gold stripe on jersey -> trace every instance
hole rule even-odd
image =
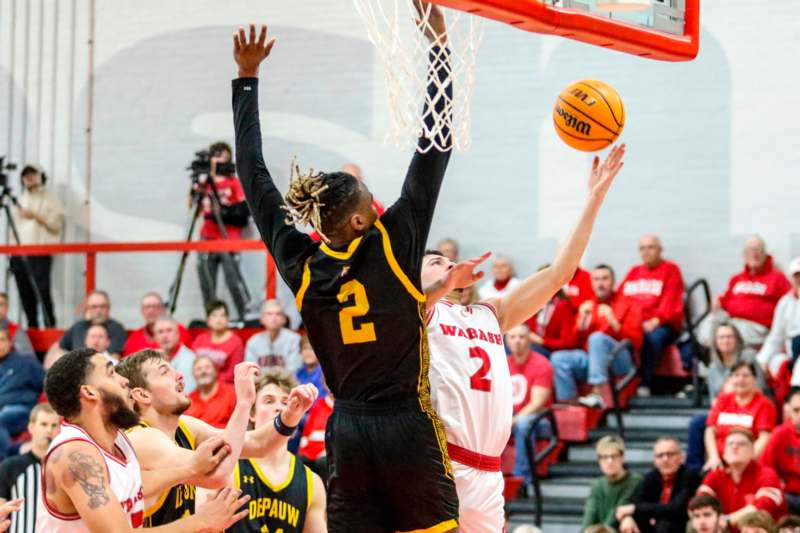
[[[303,299],[308,288],[310,284],[311,273],[310,270],[310,262],[311,258],[310,257],[305,260],[303,271],[301,286],[296,295],[296,306],[299,313],[302,309]]]
[[[441,462],[444,468],[445,474],[449,479],[454,479],[452,467],[447,448],[447,439],[445,430],[442,422],[432,405],[430,394],[430,383],[429,378],[430,358],[428,346],[427,329],[425,325],[425,318],[426,307],[424,302],[418,303],[418,315],[421,323],[420,330],[419,356],[420,362],[420,369],[417,388],[420,406],[422,410],[432,422],[437,442],[441,455]]]
[[[457,521],[453,519],[450,519],[429,528],[416,530],[405,532],[397,532],[400,533],[443,533],[449,531],[458,527]]]
[[[260,468],[257,462],[253,459],[249,459],[249,461],[256,472],[256,473],[263,483],[271,490],[276,493],[281,491],[287,487],[292,482],[294,474],[296,455],[291,454],[289,469],[289,474],[286,480],[278,485],[277,486],[272,484]]]
[[[390,240],[388,233],[380,220],[376,220],[374,225],[378,229],[382,236],[383,248],[388,264],[395,275],[407,291],[413,297],[420,302],[425,302],[425,297],[411,282],[398,263],[393,253]]]
[[[352,255],[361,243],[362,237],[358,237],[349,243],[346,251],[337,251],[330,248],[327,244],[323,243],[320,246],[320,250],[327,255],[336,259],[341,260],[348,260]]]
[[[153,505],[153,506],[144,510],[143,518],[146,519],[150,518],[151,516],[161,509],[170,493],[170,489],[162,491],[158,499]]]
[[[185,436],[189,442],[192,450],[196,449],[196,442],[194,437],[188,426],[184,421],[182,417],[179,417],[179,427],[183,432]]]
[[[308,466],[305,466],[305,470],[307,481],[307,501],[308,499],[307,509],[310,509],[312,501],[313,493],[313,476],[312,472]]]
[[[242,488],[240,486],[240,476],[239,461],[237,461],[234,468],[233,474],[234,484],[234,488],[238,489]]]

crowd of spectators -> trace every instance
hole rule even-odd
[[[684,342],[684,281],[679,266],[665,257],[659,236],[643,235],[638,246],[641,260],[620,279],[607,263],[576,271],[573,277],[536,315],[508,332],[505,338],[513,392],[513,473],[531,484],[532,474],[525,450],[531,439],[549,438],[552,428],[542,413],[555,403],[607,410],[607,386],[623,375],[639,375],[638,395],[648,397],[659,389],[653,372],[675,344],[688,371],[700,360],[699,370],[708,393],[708,413],[693,417],[685,437],[686,451],[677,438],[663,437],[654,443],[654,468],[643,477],[624,468],[625,444],[617,437],[605,437],[597,443],[598,464],[603,474],[592,486],[583,521],[584,528],[613,527],[624,533],[684,531],[689,521],[695,531],[777,531],[777,522],[789,513],[800,513],[800,388],[800,365],[795,364],[800,354],[800,257],[790,261],[787,278],[769,255],[762,238],[748,238],[743,249],[744,269],[731,277],[724,293],[713,300],[713,311],[696,329],[699,345]],[[45,436],[53,437],[52,412],[41,399],[43,374],[65,351],[90,346],[116,363],[141,349],[161,349],[183,377],[182,385],[193,402],[188,414],[223,428],[234,408],[233,367],[244,359],[263,367],[283,367],[304,383],[314,383],[321,392],[293,446],[316,472],[325,477],[325,425],[335,401],[325,385],[316,354],[301,331],[291,330],[283,302],[273,299],[261,305],[260,332],[232,330],[228,304],[216,298],[217,269],[221,265],[239,317],[249,303],[234,274],[236,254],[204,254],[200,262],[207,328],[191,331],[168,314],[162,296],[149,290],[140,300],[141,326],[129,331],[113,317],[109,293],[95,289],[85,298],[79,317],[39,359],[25,328],[8,319],[9,297],[0,292],[0,457],[17,456],[0,465],[0,481],[41,457]],[[63,209],[44,187],[45,175],[31,166],[23,172],[24,193],[17,221],[32,239],[50,243],[63,226]],[[29,327],[54,324],[49,282],[51,258],[42,256],[12,261]],[[215,176],[215,185],[225,199],[222,207],[206,203],[202,239],[238,236],[242,198],[234,176]],[[463,304],[500,296],[519,283],[511,258],[500,255],[495,256],[485,283],[460,293]],[[458,261],[459,247],[454,239],[443,239],[437,248],[451,260]],[[219,144],[214,151],[214,165],[230,161],[230,148]],[[345,169],[361,179],[361,171],[354,164]],[[217,222],[218,209],[223,208],[224,232]]]

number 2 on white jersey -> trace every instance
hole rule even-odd
[[[482,365],[470,378],[470,385],[472,389],[490,393],[492,384],[491,379],[485,377],[489,372],[491,368],[491,361],[489,355],[483,348],[477,347],[471,347],[469,350],[469,358],[477,358],[482,361]]]

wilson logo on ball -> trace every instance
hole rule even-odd
[[[570,128],[583,135],[590,135],[591,131],[591,126],[589,123],[582,121],[559,106],[556,106],[556,113],[562,117],[564,121],[564,125],[569,128]]]

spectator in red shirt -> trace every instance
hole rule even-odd
[[[529,343],[530,329],[524,324],[513,328],[506,333],[506,344],[511,353],[507,360],[511,377],[513,404],[512,432],[514,436],[515,448],[515,462],[513,471],[514,475],[524,477],[527,483],[533,483],[527,453],[527,445],[535,443],[536,439],[548,437],[552,430],[549,423],[545,418],[535,422],[537,415],[552,405],[553,369],[546,357],[530,349]]]
[[[747,429],[738,427],[730,430],[724,441],[724,455],[726,466],[719,466],[707,474],[698,490],[698,494],[710,494],[720,501],[726,522],[735,528],[744,516],[754,511],[765,511],[777,520],[786,514],[786,503],[781,486],[781,482],[774,470],[760,465],[756,460],[752,434]]]
[[[656,235],[645,235],[640,239],[639,248],[642,264],[635,266],[627,273],[620,286],[620,291],[627,297],[636,301],[641,310],[642,326],[644,333],[641,354],[641,365],[642,385],[639,390],[639,396],[649,396],[652,383],[653,371],[667,346],[675,342],[683,328],[683,299],[684,285],[679,267],[674,263],[662,258],[662,244]]]
[[[584,301],[593,298],[594,294],[592,287],[591,276],[589,272],[579,267],[578,267],[569,283],[563,287],[564,294],[568,297],[576,310]]]
[[[642,342],[641,314],[635,302],[614,291],[614,272],[609,265],[598,265],[592,273],[592,283],[595,296],[581,304],[575,324],[575,337],[578,345],[586,346],[584,350],[563,350],[554,352],[551,357],[555,378],[556,400],[560,402],[574,401],[577,396],[577,381],[587,381],[593,388],[589,395],[578,398],[578,402],[588,407],[604,409],[605,403],[601,395],[603,387],[608,381],[609,365],[614,375],[623,375],[629,372],[633,366],[633,356],[640,349]],[[622,341],[628,341],[631,347],[627,346]]]
[[[123,350],[123,357],[144,349],[158,349],[159,346],[154,333],[154,326],[157,319],[166,313],[165,305],[160,295],[155,292],[148,292],[141,298],[140,311],[145,323],[142,327],[131,332],[128,337]],[[178,324],[181,341],[185,344],[191,344],[192,340],[191,336],[186,328],[182,325]]]
[[[198,356],[195,360],[192,372],[196,387],[188,396],[192,404],[184,414],[198,418],[217,428],[225,428],[236,405],[236,394],[234,386],[219,379],[215,364],[209,356]]]
[[[746,241],[744,249],[745,268],[729,280],[726,292],[715,300],[714,305],[715,312],[705,319],[699,329],[699,341],[707,347],[711,342],[711,332],[716,322],[729,319],[742,334],[746,347],[754,351],[763,344],[771,326],[775,309],[779,300],[792,288],[784,273],[774,267],[772,257],[768,255],[764,241],[758,237],[752,237]]]
[[[532,318],[525,322],[530,331],[530,340],[532,349],[548,357],[554,351],[580,348],[581,344],[576,344],[575,331],[575,324],[577,309],[561,288]]]
[[[204,183],[205,188],[202,198],[204,221],[200,234],[202,240],[240,239],[243,230],[249,223],[250,212],[246,202],[244,192],[232,164],[232,149],[226,142],[217,142],[209,147],[211,167],[210,177],[216,190],[219,202],[213,199],[214,191],[209,183]],[[217,298],[217,281],[219,266],[222,265],[226,284],[234,302],[239,318],[244,317],[249,298],[239,267],[240,254],[229,252],[214,252],[198,254],[198,275],[205,305]]]
[[[207,307],[207,324],[210,331],[198,335],[192,346],[193,351],[199,356],[209,356],[217,368],[220,380],[229,383],[233,383],[234,367],[244,359],[244,346],[240,338],[228,328],[229,321],[227,304],[220,300],[212,300]]]
[[[762,465],[774,469],[784,484],[785,494],[790,512],[794,514],[800,514],[800,388],[793,388],[786,402],[787,408],[788,420],[773,431],[761,456],[760,461]]]
[[[493,298],[498,298],[506,294],[521,282],[515,275],[514,267],[510,258],[502,255],[496,255],[492,262],[491,269],[491,279],[478,288],[479,300],[487,300]]]
[[[742,361],[732,367],[728,383],[732,391],[720,394],[714,403],[706,421],[706,428],[704,437],[707,461],[703,468],[704,471],[712,470],[722,465],[721,453],[727,436],[734,428],[743,428],[757,436],[754,446],[755,457],[759,457],[764,449],[776,422],[776,410],[774,404],[757,388],[757,372],[754,363]]]

